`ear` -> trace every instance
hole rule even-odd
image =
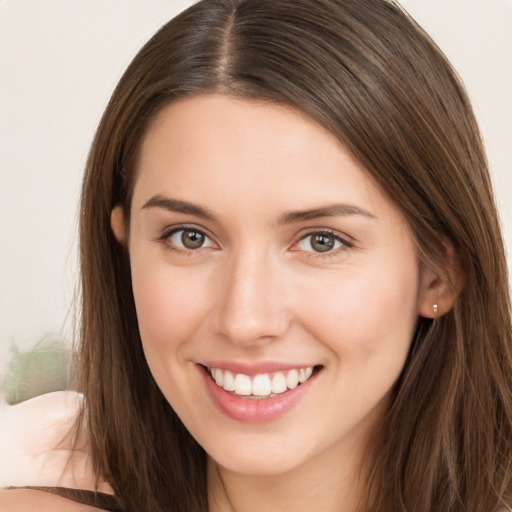
[[[111,228],[116,239],[120,242],[124,242],[126,239],[126,225],[124,215],[124,209],[120,204],[112,210],[111,215]]]
[[[443,271],[438,273],[433,268],[423,268],[420,279],[420,285],[418,305],[418,314],[423,317],[435,319],[447,313],[452,307],[463,286],[464,279],[461,271],[453,244],[446,240],[443,243],[446,253],[446,257],[442,264]]]

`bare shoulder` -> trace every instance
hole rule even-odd
[[[0,512],[25,512],[29,511],[38,512],[92,512],[102,510],[91,506],[80,504],[62,497],[41,491],[22,489],[14,489],[12,490],[0,490]]]
[[[78,419],[83,407],[83,399],[80,394],[72,391],[59,391],[39,396],[15,405],[8,405],[0,400],[0,488],[12,486],[21,487],[34,486],[64,487],[88,490],[95,490],[97,479],[93,469],[90,446],[85,425],[77,432],[76,427]],[[109,493],[114,493],[108,485],[100,480],[98,491]]]

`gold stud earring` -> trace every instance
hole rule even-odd
[[[437,319],[439,311],[439,308],[437,304],[433,304],[433,315],[434,319]]]

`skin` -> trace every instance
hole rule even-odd
[[[83,429],[75,443],[73,427],[82,404],[81,395],[72,391],[57,391],[38,396],[15,405],[0,404],[0,415],[3,435],[0,439],[0,452],[3,461],[9,461],[9,464],[0,464],[0,482],[15,486],[31,485],[48,486],[58,486],[98,491],[113,494],[111,487],[103,481],[97,483],[91,460],[87,435]]]
[[[18,490],[0,490],[0,510],[3,512],[25,512],[29,511],[46,512],[92,512],[102,510],[95,507],[80,504],[72,501],[46,492],[20,489]]]
[[[0,440],[0,452],[4,461],[9,461],[8,465],[0,467],[0,477],[4,483],[17,486],[30,485],[66,487],[97,491],[113,494],[111,487],[101,480],[97,485],[91,462],[90,451],[86,436],[79,438],[77,444],[73,446],[73,427],[81,402],[74,391],[61,391],[42,395],[16,405],[0,407],[4,438]],[[33,511],[86,512],[100,509],[91,506],[83,505],[62,497],[41,491],[25,489],[0,489],[0,512]]]
[[[220,95],[206,95],[183,99],[163,109],[144,139],[136,177],[129,226],[120,207],[112,211],[112,228],[117,238],[128,246],[139,325],[147,362],[160,388],[188,429],[209,454],[208,487],[211,511],[356,511],[364,479],[364,451],[388,406],[390,390],[403,368],[418,315],[432,316],[434,301],[444,313],[453,299],[442,281],[430,271],[420,272],[413,239],[404,217],[335,137],[307,117],[289,107],[235,99]],[[223,414],[208,395],[198,363],[217,360],[253,363],[270,361],[300,366],[315,365],[322,368],[298,404],[277,420],[255,424],[237,421]],[[208,211],[209,219],[192,211],[180,212],[155,204],[155,197],[185,201]],[[181,225],[207,235],[204,246],[188,251],[181,243]],[[328,232],[336,240],[333,249],[319,254],[311,244],[311,234]],[[309,218],[286,214],[321,209],[335,204],[346,205],[340,213]]]

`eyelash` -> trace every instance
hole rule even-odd
[[[165,231],[157,240],[163,244],[167,250],[176,252],[180,254],[184,254],[190,256],[202,249],[209,248],[207,247],[201,246],[196,249],[190,249],[178,247],[170,240],[173,236],[181,232],[187,231],[201,235],[206,239],[210,241],[212,245],[217,245],[212,240],[210,236],[201,229],[188,225],[182,225],[180,226],[176,226],[172,228]]]
[[[340,252],[345,251],[354,247],[354,244],[346,237],[341,236],[338,232],[327,229],[317,229],[309,232],[301,236],[299,240],[293,244],[293,248],[304,242],[309,238],[316,236],[324,236],[333,239],[335,243],[339,243],[341,246],[322,252],[313,250],[309,251],[304,250],[303,252],[307,253],[307,257],[316,258],[328,258],[338,256]],[[300,249],[294,249],[292,250],[300,251]],[[309,245],[311,248],[311,239]]]
[[[292,251],[301,251],[305,253],[309,253],[307,257],[316,258],[328,258],[337,255],[342,251],[353,248],[353,243],[345,237],[342,236],[337,232],[327,229],[318,229],[303,234],[292,246]],[[156,240],[162,243],[168,250],[190,256],[202,249],[206,249],[218,244],[214,243],[210,236],[201,229],[194,226],[184,225],[180,225],[167,230]],[[177,247],[175,243],[171,242],[171,237],[183,231],[188,231],[201,235],[210,241],[211,245],[206,246],[202,245],[196,249],[190,249]],[[324,252],[312,250],[310,251],[293,248],[304,242],[309,238],[315,236],[323,236],[334,239],[335,243],[340,243],[339,247],[327,250]]]

